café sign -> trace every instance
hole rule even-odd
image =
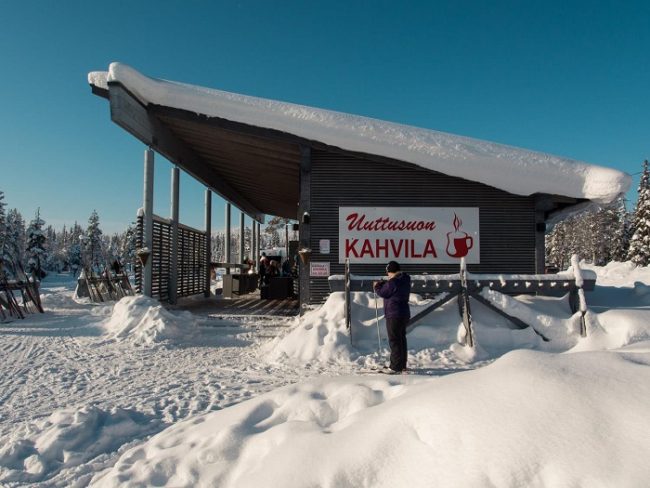
[[[339,207],[339,263],[344,263],[347,257],[351,263],[385,263],[393,259],[400,263],[441,264],[458,263],[463,256],[468,264],[480,264],[479,219],[479,209],[475,207]]]

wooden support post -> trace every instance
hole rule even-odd
[[[285,224],[285,259],[288,259],[289,257],[289,224]]]
[[[300,196],[298,218],[300,224],[299,231],[300,248],[310,248],[311,244],[310,219],[309,215],[310,209],[311,158],[311,147],[300,145],[301,158],[300,165]],[[299,303],[301,316],[306,311],[310,303],[310,286],[309,265],[300,260],[299,283]]]
[[[148,249],[150,253],[153,253],[153,208],[154,186],[154,151],[150,148],[145,149],[144,164],[143,214],[143,246]],[[153,261],[153,256],[149,256],[143,268],[142,276],[143,284],[143,293],[145,296],[152,297]]]
[[[545,274],[545,234],[546,226],[544,218],[544,212],[536,209],[535,216],[536,225],[535,234],[535,272],[538,274]]]
[[[173,167],[171,173],[171,210],[170,214],[171,222],[171,241],[170,262],[169,279],[168,284],[169,302],[176,305],[178,297],[178,234],[179,212],[179,167]]]
[[[349,334],[351,343],[352,344],[351,316],[351,278],[349,258],[346,258],[345,263],[345,316],[346,328]]]
[[[251,254],[250,259],[255,263],[257,262],[256,243],[257,237],[256,233],[257,229],[256,223],[253,219],[252,221],[251,228]]]
[[[569,305],[570,309],[573,315],[579,311],[579,303],[578,288],[575,284],[571,284],[568,297]]]
[[[541,337],[544,342],[549,342],[549,339],[540,332],[530,325],[526,323],[520,319],[514,316],[509,314],[500,308],[496,306],[491,302],[487,299],[480,295],[477,290],[477,292],[470,293],[471,297],[480,303],[508,320],[512,324],[511,329],[519,329],[521,330],[530,327],[537,335]]]
[[[584,280],[582,275],[578,256],[574,254],[571,258],[571,263],[574,275],[575,284],[572,288],[570,293],[569,300],[573,313],[580,312],[580,333],[582,337],[586,337],[587,333],[586,328],[586,317],[587,307],[584,289]]]
[[[231,204],[226,202],[225,209],[225,225],[224,248],[224,263],[230,263],[231,261]],[[230,268],[226,266],[226,274],[230,274]]]
[[[258,222],[255,223],[257,229],[256,234],[257,235],[255,252],[256,258],[259,262],[260,257],[261,241],[261,224]]]
[[[245,215],[243,211],[241,211],[240,216],[240,231],[238,264],[244,264],[245,250]],[[243,270],[240,267],[240,274]]]
[[[462,259],[461,257],[460,270],[461,289],[458,297],[459,310],[462,318],[466,333],[465,340],[465,346],[474,347],[474,337],[471,316],[471,312],[467,279],[467,271],[464,257]]]
[[[458,296],[458,293],[448,293],[444,292],[439,300],[430,305],[426,308],[414,316],[410,319],[407,325],[407,332],[410,332],[414,327],[417,322],[436,309],[441,307],[450,301],[454,298]]]
[[[205,270],[206,268],[204,297],[210,297],[211,292],[210,288],[211,282],[211,232],[212,194],[210,189],[206,187],[205,192],[205,244],[206,248],[205,255]]]

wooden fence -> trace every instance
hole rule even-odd
[[[37,312],[44,313],[40,298],[38,281],[31,281],[25,275],[25,280],[18,281],[14,280],[10,281],[3,276],[0,280],[0,322],[4,322],[16,318],[24,319],[26,313]],[[20,295],[21,303],[17,300],[16,295]]]
[[[178,223],[177,297],[184,297],[204,293],[205,289],[207,272],[206,267],[206,233]],[[172,225],[170,220],[154,215],[153,220],[153,244],[150,257],[152,261],[152,296],[162,301],[169,301],[169,283],[171,271]],[[143,217],[138,215],[136,244],[137,248],[143,248]],[[136,290],[142,294],[142,263],[136,262],[135,272]]]

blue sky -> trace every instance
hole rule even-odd
[[[249,1],[116,1],[100,4],[77,1],[0,1],[0,186],[9,207],[17,207],[29,221],[38,206],[45,220],[57,227],[77,221],[85,225],[93,208],[98,211],[105,233],[123,229],[141,205],[143,145],[110,121],[107,101],[91,95],[86,76],[89,71],[106,69],[111,61],[125,62],[147,75],[240,93],[341,111],[493,141],[614,167],[633,174],[650,154],[650,2],[452,1]],[[203,227],[203,188],[186,176],[181,178],[181,222],[198,227]],[[155,211],[162,215],[169,215],[169,163],[157,155]],[[223,227],[223,201],[214,198],[213,228]],[[629,197],[634,200],[637,175]]]

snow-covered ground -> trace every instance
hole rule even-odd
[[[42,290],[46,313],[0,326],[0,486],[219,486],[224,487],[493,486],[647,486],[650,471],[650,270],[620,262],[593,270],[599,275],[596,291],[588,293],[587,338],[580,338],[578,316],[571,316],[566,298],[528,297],[514,299],[496,294],[490,298],[552,340],[545,342],[531,329],[511,331],[503,319],[476,303],[472,308],[477,346],[474,351],[457,344],[462,329],[454,300],[431,314],[409,333],[409,365],[418,375],[389,376],[367,373],[368,367],[383,364],[387,356],[385,332],[382,327],[379,353],[375,313],[383,326],[380,303],[376,313],[373,295],[359,293],[354,296],[352,346],[344,326],[341,297],[334,294],[324,306],[300,318],[218,318],[168,310],[143,297],[127,298],[116,304],[93,305],[72,300],[73,282],[63,276],[47,279]],[[413,314],[431,302],[412,295]]]

